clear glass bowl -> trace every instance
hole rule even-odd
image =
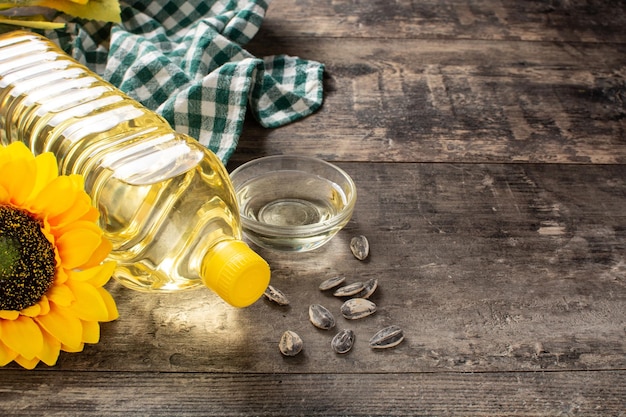
[[[254,243],[265,248],[286,251],[304,252],[318,248],[327,242],[340,230],[345,226],[352,216],[356,200],[356,190],[354,182],[346,172],[332,164],[316,158],[296,156],[270,156],[256,159],[241,165],[230,174],[238,202],[244,234]]]

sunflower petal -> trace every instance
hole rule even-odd
[[[17,356],[14,360],[20,365],[24,368],[30,370],[34,369],[39,362],[40,362],[39,358],[35,357],[35,358],[28,359],[22,356]]]
[[[11,362],[12,361],[18,356],[16,352],[9,348],[0,341],[0,366],[4,366]]]
[[[50,30],[61,29],[65,27],[65,23],[60,23],[50,22],[43,20],[34,20],[23,18],[6,17],[0,16],[0,24],[5,25],[44,30]]]
[[[96,287],[101,287],[107,283],[111,277],[116,267],[116,262],[110,261],[99,265],[85,269],[68,271],[71,280],[83,282],[87,282]]]
[[[119,1],[113,0],[90,1],[92,2],[74,1],[44,0],[39,0],[37,4],[46,7],[50,7],[63,12],[69,15],[85,19],[119,23],[121,21]]]
[[[61,350],[66,352],[73,353],[81,352],[84,348],[84,343],[81,342],[79,345],[75,346],[70,346],[62,344],[61,346]]]
[[[53,227],[58,227],[67,225],[69,223],[85,218],[89,219],[91,216],[90,212],[94,209],[91,205],[83,204],[79,203],[80,198],[76,198],[71,206],[65,211],[61,213],[55,217],[49,217],[48,219],[50,223]]]
[[[58,176],[48,183],[46,187],[40,191],[32,200],[29,208],[34,212],[46,213],[49,218],[56,218],[71,208],[76,198],[75,196],[76,192],[72,182],[67,176]]]
[[[96,224],[94,222],[82,220],[76,220],[61,227],[57,227],[51,226],[51,231],[55,236],[59,237],[69,232],[76,230],[84,229],[92,231],[92,232],[102,234],[101,228]]]
[[[64,177],[67,181],[68,190],[67,194],[72,196],[71,203],[67,209],[54,215],[49,217],[49,222],[57,228],[78,220],[86,220],[92,223],[98,218],[98,211],[92,206],[91,199],[88,194],[84,191],[84,177],[77,175],[72,175]]]
[[[13,310],[0,310],[0,319],[10,320],[14,320],[18,318],[19,316],[19,311]]]
[[[110,293],[103,288],[97,288],[100,295],[107,306],[107,309],[109,313],[107,320],[102,321],[111,321],[115,320],[119,317],[119,313],[114,299]]]
[[[55,365],[58,359],[61,347],[61,344],[58,339],[48,333],[43,329],[42,332],[44,339],[44,346],[39,356],[39,357],[46,365],[51,366]]]
[[[67,346],[71,349],[79,347],[82,342],[82,336],[83,330],[81,321],[76,317],[72,313],[69,309],[61,307],[52,304],[50,311],[46,316],[40,316],[35,319],[49,334],[59,340],[61,344]]]
[[[0,184],[0,204],[8,204],[10,199],[10,195],[8,191]]]
[[[90,206],[88,211],[83,214],[80,218],[80,220],[83,220],[91,222],[97,223],[98,220],[100,216],[100,212],[99,211],[96,207],[92,206]]]
[[[75,296],[75,301],[71,304],[70,309],[79,319],[87,321],[105,321],[108,317],[108,310],[106,304],[95,287],[87,283],[69,280],[66,284],[72,291]]]
[[[69,271],[67,271],[63,268],[57,268],[54,280],[54,285],[64,284],[67,280]],[[58,255],[58,250],[56,256],[57,254],[56,261],[58,266],[61,262],[60,258]]]
[[[40,314],[43,315],[48,314],[50,307],[49,301],[46,295],[44,295],[40,300],[38,303],[40,305],[41,309]]]
[[[117,265],[115,261],[109,261],[102,264],[98,267],[98,272],[92,276],[89,280],[89,282],[96,287],[103,287],[111,278],[114,272]]]
[[[99,266],[87,268],[80,270],[75,269],[66,271],[69,279],[73,281],[86,282],[90,281],[93,278],[99,273]]]
[[[33,198],[47,186],[53,179],[58,177],[58,167],[56,157],[50,152],[46,152],[35,157],[36,175],[29,199]]]
[[[30,194],[35,182],[36,168],[34,158],[30,159],[12,160],[0,166],[0,186],[7,190],[10,195],[10,203],[18,206],[22,206]]]
[[[74,295],[70,288],[63,284],[57,284],[52,287],[46,294],[49,300],[58,306],[67,307],[75,300]]]
[[[25,316],[33,318],[41,313],[41,306],[37,303],[27,308],[23,309],[20,313]]]
[[[33,187],[35,180],[35,175],[36,169],[35,158],[28,147],[22,142],[14,142],[7,146],[1,148],[0,159],[0,186],[8,195],[8,199],[5,203],[9,202],[19,206],[25,201]]]
[[[78,268],[90,260],[93,253],[101,244],[101,234],[97,229],[86,227],[78,227],[64,233],[57,238],[56,245],[63,264],[64,268],[69,269]],[[94,225],[90,223],[84,222],[83,226]]]
[[[28,317],[20,316],[18,319],[9,321],[5,320],[0,321],[2,338],[2,342],[9,348],[28,360],[35,358],[40,353],[43,348],[43,336],[38,324]]]
[[[109,255],[112,249],[112,245],[110,241],[106,238],[102,236],[99,246],[95,248],[91,256],[92,257],[81,266],[84,268],[90,268],[99,264]]]
[[[22,142],[14,142],[4,147],[0,148],[0,167],[4,164],[9,161],[17,159],[34,159],[33,155],[29,148]]]
[[[98,322],[94,321],[82,321],[83,329],[83,342],[93,344],[98,343],[100,336],[100,326]]]

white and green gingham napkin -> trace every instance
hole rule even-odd
[[[322,79],[324,67],[321,63],[284,55],[257,58],[242,48],[258,32],[270,0],[122,0],[122,23],[111,26],[90,22],[71,22],[64,31],[45,32],[47,36],[56,42],[67,52],[144,105],[165,117],[176,131],[193,136],[226,162],[235,150],[242,130],[247,108],[264,127],[277,127],[309,115],[322,105]]]

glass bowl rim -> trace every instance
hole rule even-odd
[[[272,225],[260,222],[244,215],[240,210],[239,214],[243,228],[268,237],[311,237],[332,229],[338,225],[346,223],[352,215],[356,203],[357,195],[356,186],[352,178],[346,171],[334,164],[319,158],[309,156],[291,155],[271,155],[253,159],[241,165],[232,171],[230,175],[231,180],[234,184],[235,177],[246,169],[250,168],[261,163],[282,160],[291,160],[296,161],[301,160],[311,162],[329,168],[340,175],[347,185],[347,187],[341,187],[347,199],[346,204],[339,214],[329,219],[322,222],[309,225],[298,225],[292,226]],[[236,190],[233,184],[233,188],[236,194]],[[239,202],[237,198],[237,203],[239,208]],[[278,168],[277,172],[282,171]],[[350,192],[346,193],[346,189]],[[266,172],[273,172],[269,170]]]

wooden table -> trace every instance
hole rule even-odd
[[[249,416],[345,415],[626,416],[626,3],[615,1],[422,0],[418,1],[274,0],[262,28],[248,48],[256,56],[284,53],[325,63],[325,104],[315,115],[282,128],[267,131],[250,119],[230,167],[267,154],[300,154],[321,157],[343,167],[357,183],[359,198],[352,221],[326,246],[311,253],[293,254],[258,250],[273,267],[272,284],[287,294],[292,305],[283,308],[261,300],[248,309],[230,309],[208,290],[158,296],[135,293],[112,282],[108,286],[118,302],[121,319],[103,325],[101,342],[77,354],[62,354],[56,367],[26,371],[11,365],[0,369],[0,415],[66,416]],[[341,274],[350,282],[378,278],[380,287],[372,298],[379,307],[375,315],[350,323],[337,313],[342,301],[317,289],[320,281]],[[392,323],[403,328],[407,339],[394,349],[372,351],[367,341],[375,331]],[[339,323],[334,331],[317,330],[307,320],[310,303],[321,303],[336,313]],[[305,350],[294,358],[283,358],[276,345],[286,329],[297,331],[304,338]],[[339,356],[330,349],[331,337],[339,328],[352,328],[357,340],[352,352]],[[360,262],[350,254],[349,239],[359,233],[369,237],[371,256]]]

